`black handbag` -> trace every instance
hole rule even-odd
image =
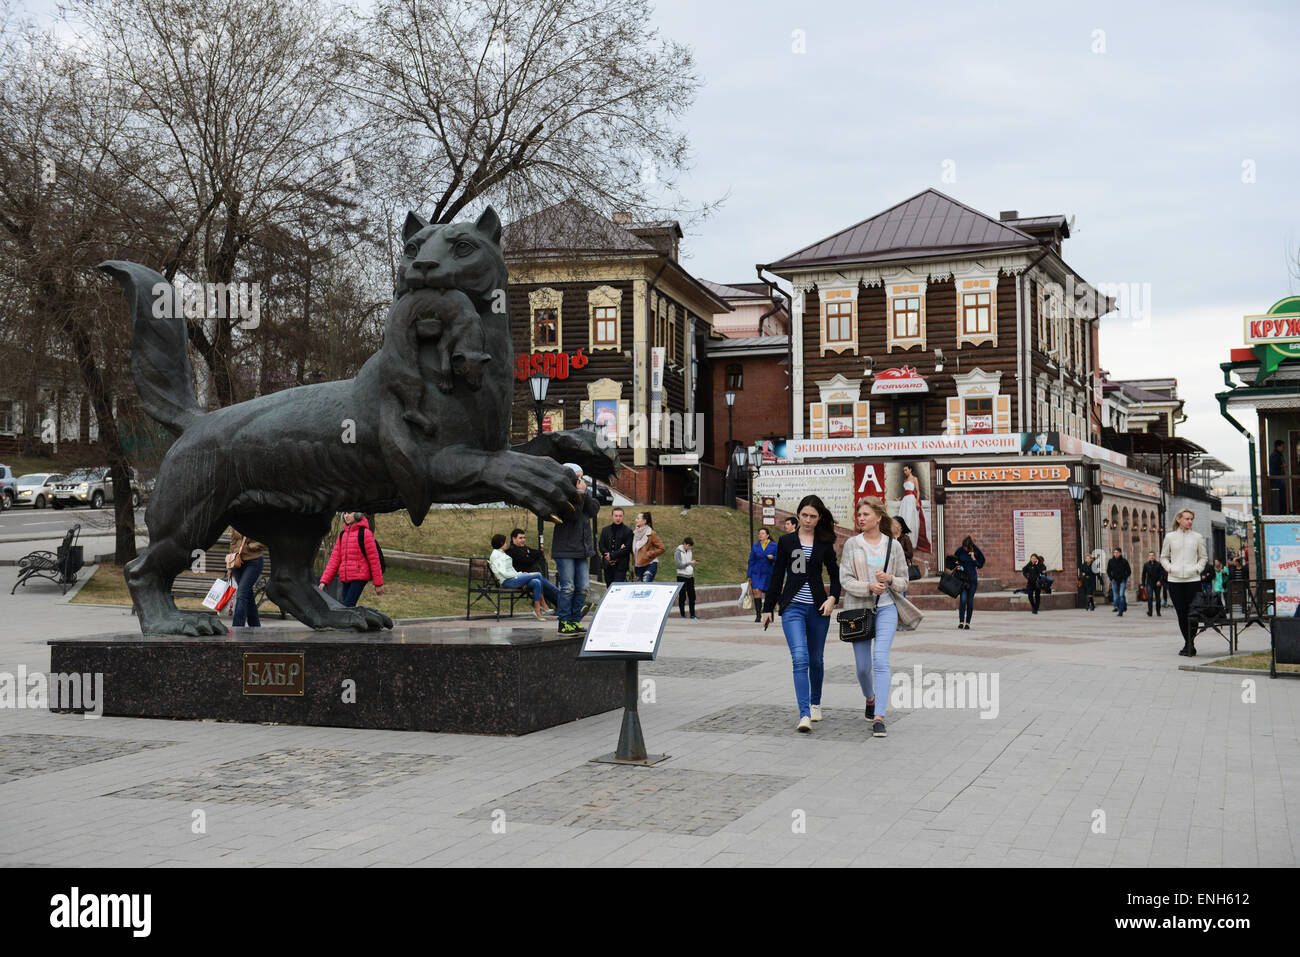
[[[918,565],[914,563],[910,563],[908,566],[908,574],[909,582],[921,578],[921,571]]]
[[[837,616],[840,640],[851,643],[875,639],[875,617],[879,602],[879,595],[876,595],[873,607],[841,611]],[[888,538],[884,567],[888,569],[893,538]]]
[[[939,591],[951,598],[958,598],[965,587],[964,575],[961,579],[951,571],[945,570],[941,575],[938,586]]]

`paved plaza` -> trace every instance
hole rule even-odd
[[[62,715],[24,709],[0,709],[0,865],[323,866],[460,865],[1295,866],[1300,855],[1300,681],[1243,676],[1182,671],[1175,619],[1150,619],[1136,606],[1121,622],[1106,606],[1094,612],[976,613],[971,632],[955,630],[955,614],[930,612],[920,630],[897,639],[894,672],[977,673],[996,691],[996,716],[983,718],[979,707],[937,707],[920,695],[890,713],[888,739],[870,737],[848,645],[828,641],[824,719],[810,735],[798,734],[788,654],[777,622],[766,632],[744,618],[669,623],[658,662],[643,664],[641,717],[648,748],[672,757],[651,769],[590,763],[618,741],[619,710],[518,738]],[[17,570],[1,567],[0,672],[48,670],[48,638],[135,630],[135,621],[121,609],[66,604],[47,583],[7,596]],[[1214,635],[1199,639],[1199,665],[1227,648]],[[1242,637],[1245,650],[1266,648],[1267,635],[1253,628]]]

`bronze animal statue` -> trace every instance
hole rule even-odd
[[[432,224],[410,212],[404,228],[405,245],[386,337],[402,336],[371,357],[352,380],[299,386],[205,413],[194,397],[184,321],[155,315],[155,302],[176,292],[159,273],[139,264],[110,260],[99,267],[123,284],[132,314],[132,372],[144,411],[178,437],[164,458],[145,517],[151,542],[124,572],[144,634],[226,634],[217,614],[177,610],[171,594],[173,581],[230,526],[269,547],[272,567],[267,594],[279,607],[310,627],[373,630],[392,626],[391,618],[371,608],[345,608],[317,588],[312,563],[334,513],[345,508],[381,513],[405,508],[418,526],[434,503],[509,502],[543,515],[569,515],[577,498],[572,473],[559,462],[575,461],[598,478],[609,478],[618,468],[617,455],[590,429],[545,434],[514,450],[508,447],[514,367],[505,292],[509,278],[500,246],[501,222],[491,206],[473,223]],[[463,310],[467,301],[477,314],[477,329]]]

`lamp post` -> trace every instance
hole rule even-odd
[[[528,379],[535,406],[538,436],[542,435],[545,402],[549,386],[549,377],[542,375],[534,375]],[[539,512],[537,516],[538,530],[538,550],[544,550],[543,517]]]
[[[1083,558],[1081,532],[1081,504],[1086,490],[1083,484],[1073,479],[1067,485],[1070,496],[1074,503],[1076,515],[1076,549],[1077,553],[1076,576],[1079,581],[1083,580],[1082,572]],[[1082,591],[1083,586],[1076,588],[1076,608],[1087,608],[1086,599]]]
[[[751,548],[755,538],[753,516],[753,485],[757,475],[761,470],[761,451],[756,445],[747,449],[748,464],[747,485],[747,491],[749,518],[749,542]]]
[[[727,507],[735,508],[736,491],[735,486],[735,470],[733,436],[733,409],[736,398],[736,392],[729,390],[724,393],[728,417],[728,438],[727,445],[728,467],[727,478],[724,485]]]

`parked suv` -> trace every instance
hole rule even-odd
[[[61,473],[30,473],[17,478],[17,497],[16,504],[31,506],[38,509],[44,508],[52,504],[54,497],[54,485],[67,478]]]
[[[0,465],[0,510],[11,508],[17,502],[17,483],[12,469],[5,465]]]
[[[51,504],[56,509],[79,504],[87,504],[96,509],[100,508],[107,502],[113,502],[113,489],[109,469],[104,467],[75,470],[54,486],[54,497]],[[140,495],[137,477],[134,468],[130,474],[132,506],[139,507]]]

